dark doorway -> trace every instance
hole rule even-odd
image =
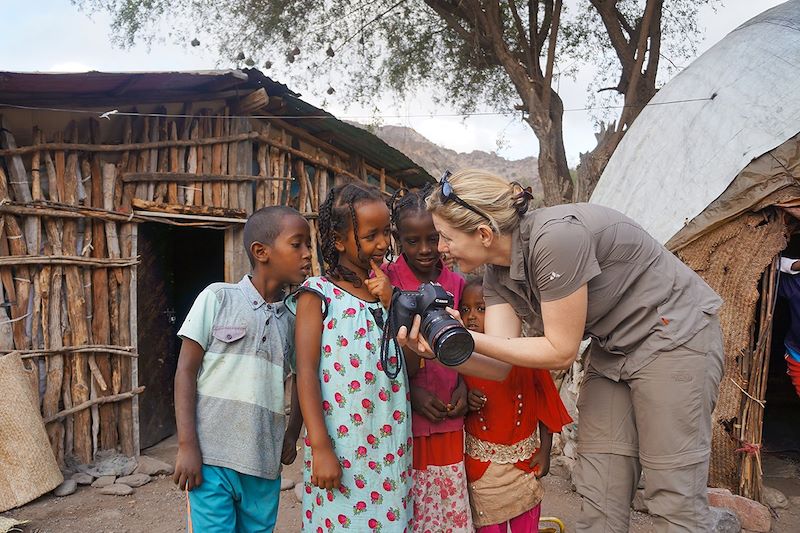
[[[778,297],[775,307],[769,372],[765,399],[766,403],[763,426],[763,442],[765,450],[771,452],[800,452],[800,401],[787,373],[787,366],[784,356],[786,352],[784,345],[784,339],[791,326],[788,302]],[[787,248],[783,253],[783,257],[800,258],[800,234],[796,234],[791,238]],[[780,276],[789,276],[790,274],[781,273]]]
[[[140,441],[142,449],[148,447],[175,433],[173,382],[180,345],[177,332],[198,293],[210,283],[224,280],[224,232],[219,230],[187,228],[155,223],[144,223],[138,227],[138,252],[142,260],[137,270],[138,326],[138,381],[146,388],[139,401]]]

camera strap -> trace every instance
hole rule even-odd
[[[403,353],[394,333],[395,326],[393,318],[392,309],[400,293],[399,289],[395,287],[392,294],[385,324],[381,324],[382,320],[382,311],[379,309],[372,311],[378,323],[383,326],[382,330],[380,353],[380,363],[386,375],[391,379],[395,379],[400,373],[402,369]],[[396,364],[392,364],[390,353],[390,343],[394,343],[396,358]],[[379,322],[375,312],[381,312],[381,319]]]

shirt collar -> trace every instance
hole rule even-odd
[[[416,276],[408,264],[403,254],[400,254],[396,261],[387,268],[394,270],[400,279],[398,280],[401,290],[415,290],[419,287],[420,283]],[[435,281],[441,285],[446,282],[448,274],[451,273],[446,267],[441,259],[437,265],[440,270],[440,274]]]
[[[266,304],[268,312],[274,312],[279,317],[285,312],[286,308],[282,299],[276,302],[271,303],[267,303],[255,287],[249,274],[245,274],[242,279],[238,284],[239,287],[247,299],[253,310],[258,309]]]

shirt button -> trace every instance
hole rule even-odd
[[[226,339],[230,340],[232,337],[231,333],[230,335],[229,333],[227,336],[226,334]]]
[[[523,395],[522,397],[522,394],[518,394],[517,397],[518,399],[522,399]]]
[[[516,424],[516,426],[520,426],[521,422],[520,424],[520,421],[517,421]]]
[[[266,336],[265,336],[261,338],[262,342],[266,342]]]
[[[482,430],[486,431],[487,429],[487,427],[486,426],[482,426]]]
[[[253,302],[253,305],[257,305],[258,303],[257,299],[256,301],[255,299]]]

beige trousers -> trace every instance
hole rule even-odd
[[[645,473],[645,501],[656,522],[656,531],[660,533],[705,532],[709,530],[708,518],[709,514],[706,490],[711,442],[711,419],[723,371],[722,337],[718,318],[714,318],[708,325],[682,346],[661,353],[650,363],[630,376],[624,374],[618,383],[601,375],[589,363],[580,391],[579,400],[578,459],[573,478],[577,491],[582,497],[582,507],[576,531],[596,533],[604,532],[625,533],[629,531],[630,507],[641,472]]]

